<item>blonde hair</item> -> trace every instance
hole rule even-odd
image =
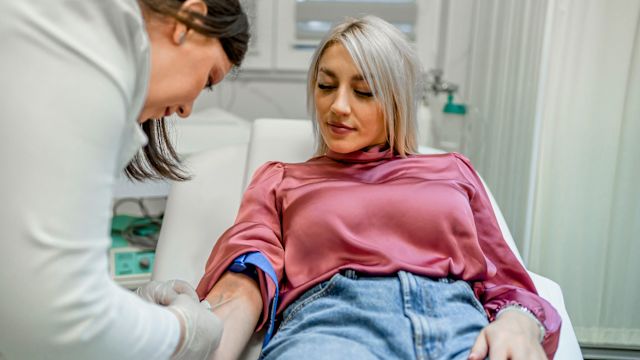
[[[396,154],[403,156],[417,153],[417,133],[416,114],[420,88],[420,63],[417,55],[402,33],[391,24],[375,16],[367,16],[360,18],[349,18],[336,26],[323,38],[313,56],[308,74],[307,85],[307,107],[312,119],[316,145],[316,155],[324,155],[328,148],[319,132],[316,116],[316,105],[314,95],[317,79],[319,63],[325,50],[335,44],[341,44],[348,51],[356,66],[373,92],[374,96],[381,104],[387,129],[387,142]]]

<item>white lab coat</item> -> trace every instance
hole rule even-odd
[[[125,164],[147,139],[135,123],[145,97],[149,68],[149,45],[140,11],[135,0],[30,0],[26,1],[0,1],[0,232],[0,359],[165,359],[170,357],[178,342],[179,326],[177,319],[165,308],[145,302],[130,292],[119,287],[109,277],[107,260],[113,187]]]

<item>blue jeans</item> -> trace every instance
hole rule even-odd
[[[468,283],[459,280],[441,279],[437,280],[401,271],[390,277],[361,277],[351,270],[347,270],[340,274],[336,274],[329,280],[315,286],[286,308],[279,329],[268,345],[262,352],[260,359],[310,360],[319,359],[466,359],[479,332],[488,322],[482,306],[475,297]]]

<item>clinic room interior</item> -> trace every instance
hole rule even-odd
[[[511,1],[434,0],[344,1],[246,0],[253,35],[245,61],[220,84],[200,95],[189,118],[169,117],[176,148],[194,178],[188,182],[158,181],[132,182],[123,177],[115,189],[109,260],[111,276],[122,286],[133,289],[151,280],[181,278],[197,286],[215,239],[233,224],[242,194],[256,169],[267,160],[296,161],[313,156],[313,149],[282,145],[291,137],[312,137],[307,102],[307,68],[318,42],[337,20],[365,13],[377,15],[397,26],[414,46],[422,64],[420,96],[417,109],[419,152],[457,152],[470,159],[492,196],[503,234],[532,278],[541,296],[552,302],[564,320],[556,359],[640,359],[640,350],[640,224],[640,72],[640,3],[635,0],[533,0]]]

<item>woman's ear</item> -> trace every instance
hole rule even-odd
[[[203,0],[186,0],[181,6],[179,12],[181,17],[189,18],[193,19],[192,14],[196,13],[205,16],[207,13],[207,6]],[[186,39],[189,31],[190,31],[189,27],[180,21],[176,21],[176,25],[173,34],[173,41],[178,45],[182,45]]]

